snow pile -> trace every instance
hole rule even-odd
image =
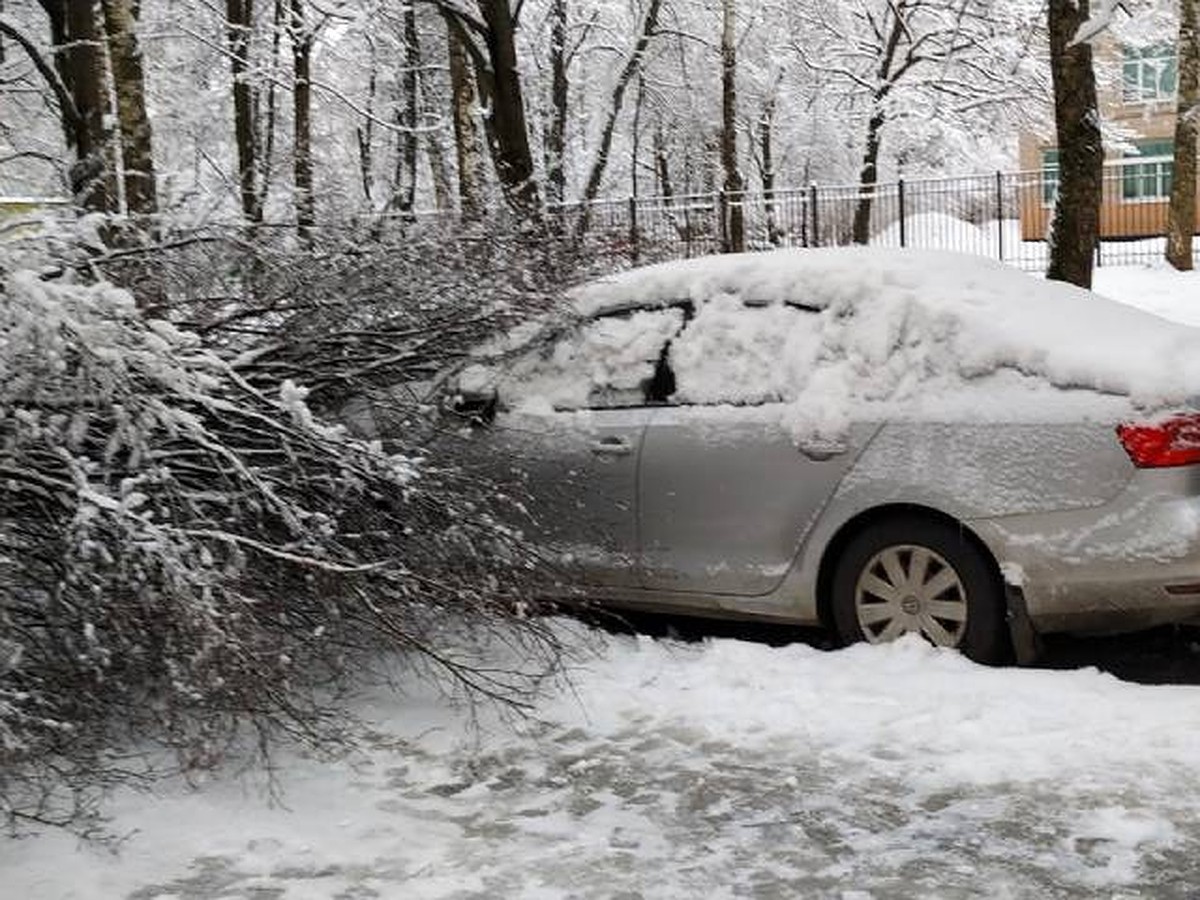
[[[982,258],[926,251],[854,248],[788,251],[696,259],[635,270],[576,289],[572,300],[582,316],[606,315],[627,308],[691,304],[695,315],[669,349],[680,400],[711,403],[786,402],[809,427],[836,431],[850,418],[950,411],[953,416],[1026,417],[1044,400],[1057,415],[1073,405],[1083,417],[1108,416],[1121,406],[1096,395],[1113,395],[1139,408],[1156,409],[1179,405],[1200,393],[1200,330],[1183,327],[1068,285],[1043,281]],[[563,371],[564,377],[586,377],[588,366]],[[1061,402],[1063,389],[1077,393],[1069,405]]]
[[[946,213],[936,212],[924,212],[905,217],[903,231],[903,246],[912,248],[937,250],[943,248],[952,247],[964,250],[968,248],[987,247],[992,240],[994,233],[994,222],[990,230]],[[883,229],[870,240],[873,245],[893,248],[902,246],[901,235],[901,223],[897,221]]]

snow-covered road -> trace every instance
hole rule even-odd
[[[111,803],[114,831],[128,836],[115,854],[53,834],[0,845],[5,897],[176,900],[184,898],[380,898],[1011,897],[1186,897],[1200,879],[1200,687],[1132,685],[1096,671],[989,670],[910,638],[895,645],[826,652],[803,645],[774,648],[727,639],[691,644],[602,635],[574,672],[571,689],[548,696],[528,722],[503,721],[490,709],[473,719],[430,692],[403,697],[382,692],[359,707],[374,723],[369,749],[329,762],[286,753],[277,760],[281,804],[268,806],[256,776],[221,775],[197,791],[170,784],[153,796],[121,793]]]

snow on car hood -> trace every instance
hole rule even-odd
[[[627,307],[649,307],[691,300],[698,312],[692,327],[701,332],[706,314],[713,322],[707,342],[699,333],[675,363],[729,367],[733,355],[758,371],[724,371],[720,383],[743,382],[756,392],[765,378],[786,394],[778,399],[801,403],[814,417],[850,415],[866,405],[902,403],[911,409],[969,415],[973,410],[985,417],[1019,415],[1026,404],[1060,406],[1064,389],[1071,389],[1073,406],[1106,416],[1114,411],[1113,399],[1147,410],[1179,405],[1200,392],[1200,329],[1179,325],[1070,285],[1038,279],[994,261],[952,253],[861,248],[835,248],[717,256],[651,266],[592,282],[571,292],[575,311],[587,317]],[[792,340],[778,328],[743,334],[719,310],[764,303],[800,307],[816,317],[815,340]],[[744,345],[771,341],[770,352],[747,353]],[[1087,393],[1109,395],[1110,400],[1080,397]]]

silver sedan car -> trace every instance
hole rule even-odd
[[[1187,398],[1200,393],[1200,333],[1071,287],[1055,285],[988,262],[945,254],[859,249],[751,254],[653,266],[587,285],[570,296],[568,317],[486,347],[459,376],[449,404],[465,419],[456,436],[512,502],[514,519],[564,574],[563,596],[640,609],[824,626],[846,641],[883,642],[911,632],[985,662],[1032,658],[1041,632],[1130,630],[1200,615],[1200,418]]]

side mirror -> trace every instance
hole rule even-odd
[[[494,386],[471,391],[460,390],[447,397],[447,406],[451,413],[475,425],[485,425],[494,420],[498,403],[498,394]]]
[[[496,373],[488,367],[480,364],[474,364],[468,366],[459,373],[444,403],[445,407],[454,415],[476,425],[485,425],[494,420],[498,403],[498,393],[496,383]]]

